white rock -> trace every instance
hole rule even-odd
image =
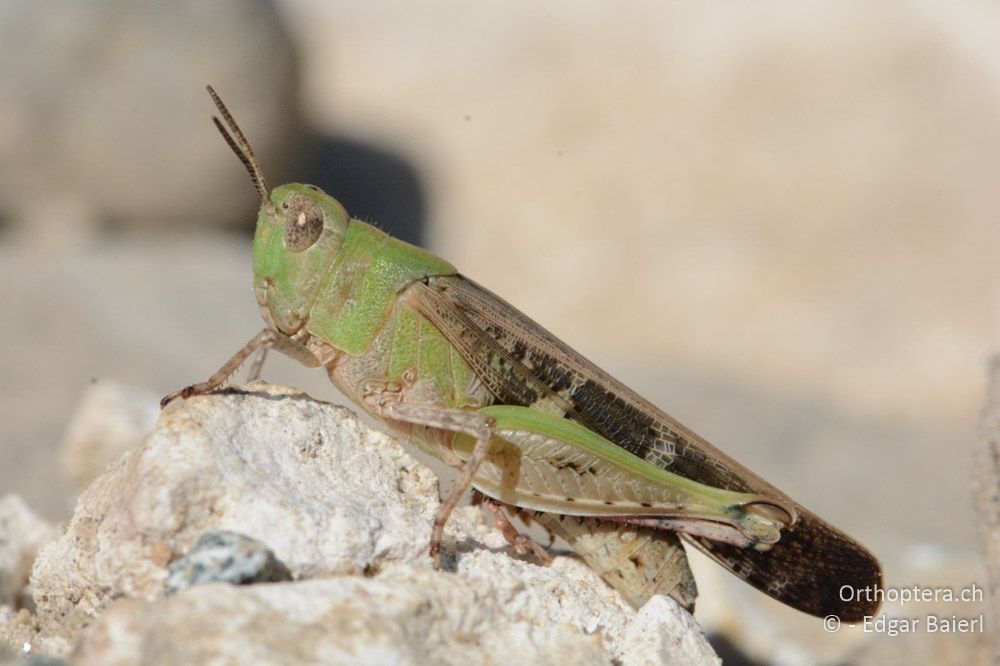
[[[53,0],[42,5],[30,0],[11,0],[0,4],[0,25],[16,27],[5,31],[0,60],[0,99],[4,99],[4,113],[0,120],[0,166],[5,174],[0,192],[18,230],[50,245],[74,239],[69,226],[111,217],[127,225],[205,225],[230,220],[255,202],[247,194],[247,182],[207,119],[212,107],[202,87],[207,83],[216,83],[252,138],[255,151],[273,172],[278,166],[277,154],[293,140],[296,59],[289,37],[272,2],[181,0],[165,12],[161,4],[111,0],[90,5],[67,0]]]
[[[251,394],[236,391],[175,402],[164,411],[152,433],[86,490],[64,536],[41,551],[32,574],[40,631],[38,649],[64,657],[75,643],[74,661],[82,663],[199,663],[210,660],[256,663],[575,663],[667,663],[683,650],[685,663],[712,663],[712,653],[696,625],[677,621],[677,605],[661,599],[638,615],[592,571],[576,560],[559,556],[549,568],[509,557],[504,539],[475,506],[458,509],[447,527],[444,548],[455,571],[433,572],[427,550],[432,519],[439,504],[436,476],[388,436],[367,429],[350,410],[315,401],[290,389],[254,383]],[[234,530],[263,542],[288,568],[298,581],[237,587],[216,584],[195,586],[165,599],[167,564],[187,552],[199,535],[210,530]],[[630,657],[632,634],[651,645],[637,657]]]
[[[18,495],[8,494],[0,497],[0,606],[20,607],[26,601],[29,593],[26,588],[31,567],[38,549],[45,543],[55,538],[58,533],[57,529],[33,512]]]
[[[520,599],[497,595],[497,586],[485,577],[474,581],[409,565],[399,565],[392,577],[374,579],[354,577],[237,587],[216,584],[192,588],[170,598],[150,603],[134,600],[114,604],[102,620],[86,632],[72,661],[81,664],[167,664],[219,662],[224,663],[451,664],[514,664],[521,663],[584,664],[611,664],[611,659],[598,635],[589,635],[568,624],[541,622],[535,613],[509,610]],[[521,596],[529,596],[528,588],[522,588]]]
[[[73,629],[97,616],[110,597],[125,595],[153,599],[162,593],[167,563],[187,550],[202,532],[221,529],[238,531],[263,542],[300,578],[322,573],[359,573],[383,559],[423,558],[436,501],[436,477],[415,463],[387,436],[365,429],[349,411],[314,401],[299,393],[277,390],[260,397],[221,395],[176,402],[163,412],[155,430],[139,448],[127,454],[83,493],[66,534],[41,552],[33,573],[39,617],[56,619]]]
[[[620,662],[624,666],[661,663],[676,664],[698,663],[702,664],[720,664],[721,662],[702,635],[699,627],[692,616],[684,611],[670,598],[655,595],[639,612],[634,621],[629,624],[625,631]]]
[[[149,391],[111,381],[89,384],[71,418],[60,446],[61,463],[67,476],[82,490],[101,474],[107,466],[138,445],[153,427],[159,415],[158,402],[160,397]]]

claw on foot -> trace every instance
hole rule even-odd
[[[433,561],[433,568],[438,571],[440,571],[442,566],[442,561],[440,549],[440,544],[432,541],[429,550],[429,554]]]
[[[512,545],[516,552],[521,555],[528,555],[529,553],[535,557],[541,566],[550,566],[552,563],[552,558],[546,550],[532,539],[525,535],[519,534],[515,539]]]
[[[495,501],[484,497],[484,504],[493,516],[497,527],[518,554],[523,556],[532,554],[542,566],[549,566],[553,560],[542,546],[529,537],[520,533],[507,516],[502,505]]]
[[[207,392],[199,389],[199,385],[190,385],[171,393],[160,400],[160,408],[163,409],[171,402],[178,398],[185,400],[194,395]]]
[[[192,387],[188,386],[183,389],[173,392],[163,397],[160,402],[160,406],[161,410],[165,408],[171,402],[178,398],[185,399],[189,396]]]

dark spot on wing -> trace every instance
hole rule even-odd
[[[587,470],[582,469],[578,462],[570,460],[571,461],[563,461],[556,464],[555,468],[560,471],[568,468],[581,475]]]

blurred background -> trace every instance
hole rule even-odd
[[[245,172],[213,128],[205,83],[215,85],[254,145],[271,185],[293,179],[317,184],[341,200],[350,213],[446,257],[686,424],[864,543],[882,559],[888,586],[985,585],[968,477],[987,359],[1000,345],[1000,7],[986,1],[684,3],[401,2],[292,0],[199,2],[11,0],[0,6],[0,492],[15,491],[51,520],[69,517],[78,488],[66,479],[58,447],[81,394],[93,383],[124,382],[149,392],[149,419],[159,395],[206,377],[262,327],[251,291],[250,241],[257,198]],[[854,626],[829,635],[819,622],[774,604],[713,565],[697,562],[700,618],[728,663],[934,663],[971,652],[982,635],[877,636]],[[272,357],[264,377],[339,402],[324,376]],[[979,616],[982,604],[888,605],[887,615]]]

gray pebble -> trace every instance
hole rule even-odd
[[[169,574],[166,585],[168,595],[192,586],[213,582],[226,582],[236,585],[292,580],[291,574],[286,566],[277,559],[272,551],[264,544],[247,536],[232,531],[212,531],[201,535],[189,552],[169,565]]]

